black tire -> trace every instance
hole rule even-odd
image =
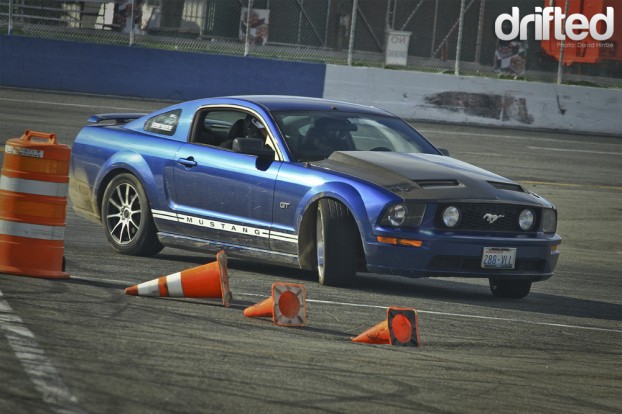
[[[130,174],[120,174],[113,178],[106,188],[102,199],[101,216],[107,238],[115,250],[122,254],[138,256],[150,256],[158,253],[163,247],[157,237],[157,232],[146,195],[142,186],[136,177]]]
[[[493,294],[498,297],[517,299],[524,298],[529,294],[532,283],[531,281],[523,280],[507,280],[490,278],[489,281],[490,288]]]
[[[320,284],[331,286],[347,286],[352,284],[356,275],[357,263],[358,232],[353,219],[348,210],[344,205],[335,200],[329,199],[320,199],[318,206],[316,224],[316,237],[315,241],[318,278]]]

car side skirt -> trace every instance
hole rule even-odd
[[[298,255],[254,248],[195,238],[170,233],[158,232],[158,239],[164,246],[183,249],[203,253],[215,253],[224,249],[229,257],[279,265],[289,267],[300,268],[300,264],[298,259]]]

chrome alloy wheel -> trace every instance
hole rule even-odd
[[[324,228],[322,220],[322,215],[321,211],[318,211],[316,222],[316,246],[317,268],[320,283],[324,283],[325,267],[325,243]]]
[[[140,227],[142,218],[142,212],[139,197],[136,189],[130,183],[120,183],[110,195],[107,201],[108,205],[106,218],[110,235],[118,245],[127,245],[133,241]]]

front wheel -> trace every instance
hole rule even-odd
[[[352,284],[357,270],[357,260],[358,233],[354,221],[347,208],[336,200],[328,199],[320,199],[318,206],[316,221],[316,253],[319,284],[333,286],[346,286]]]
[[[532,283],[531,281],[521,280],[510,280],[490,278],[489,281],[490,288],[493,294],[498,297],[518,299],[526,297],[529,294]]]
[[[106,188],[103,196],[101,212],[107,238],[115,250],[123,254],[141,256],[149,256],[158,253],[163,247],[157,238],[157,232],[149,206],[148,200],[142,186],[136,177],[130,174],[120,174],[112,179]]]

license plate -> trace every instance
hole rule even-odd
[[[485,247],[482,256],[481,267],[485,269],[514,269],[515,265],[516,248],[497,248]]]

